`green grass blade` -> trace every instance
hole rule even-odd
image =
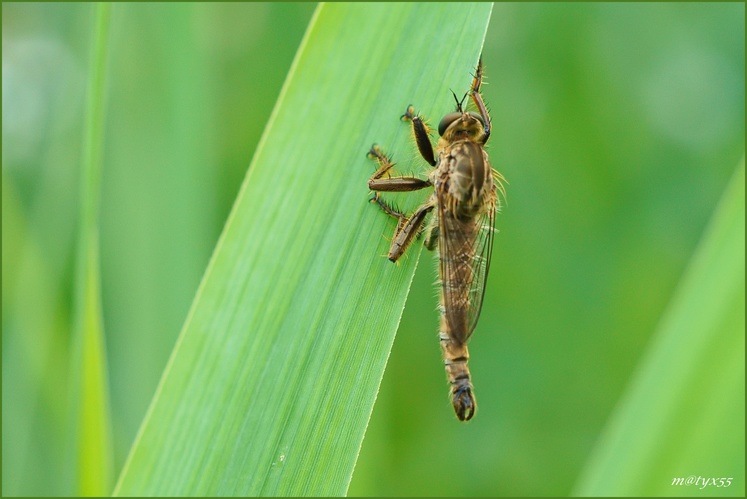
[[[109,494],[112,486],[112,450],[107,368],[102,315],[99,250],[99,200],[101,179],[107,46],[111,5],[99,2],[95,7],[95,26],[89,77],[86,122],[85,120],[81,186],[81,207],[77,256],[74,337],[75,345],[72,353],[73,365],[73,387],[72,422],[74,490],[76,495],[92,496]]]
[[[490,17],[491,4],[323,4],[314,16],[199,290],[172,357],[114,492],[120,495],[343,495],[347,490],[416,265],[419,245],[397,266],[384,258],[394,222],[370,204],[366,181],[375,168],[365,152],[376,141],[402,161],[415,158],[407,126],[398,119],[410,102],[434,120],[454,107],[449,90],[467,91]]]
[[[743,160],[733,177],[685,274],[630,388],[604,432],[577,485],[577,494],[593,496],[706,495],[744,496],[745,378],[744,364],[745,328],[745,170]],[[692,477],[697,483],[673,486],[673,479]],[[716,477],[718,486],[703,481]],[[729,487],[719,478],[731,478]]]

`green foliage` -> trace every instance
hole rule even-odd
[[[235,306],[216,327],[196,307],[184,335],[205,325],[204,336],[233,334],[236,342],[222,344],[226,362],[204,375],[208,364],[193,366],[188,388],[214,386],[218,390],[164,403],[210,413],[209,401],[246,411],[244,426],[221,426],[208,465],[225,464],[227,474],[247,464],[238,457],[251,454],[225,435],[238,435],[241,443],[255,434],[247,399],[289,408],[297,395],[288,391],[261,394],[258,379],[240,379],[227,388],[224,379],[256,372],[249,358],[278,359],[264,378],[316,369],[329,375],[305,380],[320,414],[291,413],[284,424],[300,429],[312,419],[342,429],[358,428],[371,409],[369,399],[331,400],[346,383],[329,377],[335,371],[360,380],[361,394],[377,384],[383,364],[387,364],[365,436],[328,434],[318,456],[329,458],[329,448],[361,449],[349,487],[350,495],[487,496],[560,496],[578,492],[611,493],[635,487],[639,494],[743,494],[743,471],[727,489],[672,487],[673,463],[692,463],[676,475],[720,476],[743,464],[742,410],[744,360],[739,347],[713,353],[718,338],[744,338],[712,325],[743,266],[715,265],[709,279],[716,290],[681,315],[681,297],[701,298],[685,289],[706,245],[709,222],[744,150],[744,3],[501,3],[494,5],[482,52],[487,80],[482,91],[493,116],[490,162],[508,178],[508,201],[497,220],[498,231],[483,313],[471,343],[470,363],[480,408],[472,422],[459,425],[450,408],[438,344],[434,260],[425,252],[406,294],[420,246],[396,267],[383,258],[394,223],[367,202],[365,182],[375,166],[363,154],[374,140],[392,154],[401,173],[426,173],[405,125],[397,119],[409,102],[433,122],[454,107],[449,91],[465,91],[482,35],[455,20],[485,21],[462,5],[377,6],[391,14],[384,23],[374,15],[319,42],[350,54],[360,33],[371,34],[375,54],[355,53],[344,75],[306,68],[336,93],[287,87],[282,100],[293,100],[293,117],[277,113],[271,124],[298,127],[282,144],[266,139],[252,169],[283,149],[293,164],[276,163],[250,174],[239,204],[237,194],[316,6],[308,3],[148,3],[112,5],[100,217],[101,290],[109,381],[115,476],[121,473],[204,275],[200,309],[206,297],[236,297]],[[3,96],[2,243],[3,495],[49,496],[70,493],[69,403],[73,390],[75,271],[83,129],[94,5],[79,3],[3,3]],[[282,254],[284,268],[252,268],[254,279],[238,290],[239,277],[228,276],[221,290],[215,274],[229,274],[217,255],[207,276],[204,272],[224,227],[223,250],[233,248],[249,274],[251,248],[262,243],[275,250],[289,241],[288,224],[299,248]],[[258,437],[278,442],[266,458],[285,458],[263,472],[269,489],[292,477],[303,453],[284,452],[287,434]],[[660,352],[665,331],[675,329],[695,342],[670,349],[681,361],[667,373]],[[316,473],[308,486],[349,480],[350,464]],[[238,242],[239,222],[280,231],[259,243],[254,234]],[[261,333],[237,330],[254,319],[259,304],[271,308]],[[300,328],[304,344],[283,353],[285,333]],[[639,458],[651,465],[638,484],[625,483]],[[212,348],[196,353],[195,338],[179,345],[201,360],[217,354]],[[402,208],[411,209],[422,196],[392,196]],[[444,28],[430,25],[442,8],[452,14]],[[319,330],[346,320],[338,335],[319,337]],[[184,437],[184,446],[208,437],[198,427]],[[311,291],[291,286],[299,278],[322,283]],[[206,488],[214,476],[199,472],[188,477]],[[317,138],[312,153],[298,149],[308,134]],[[275,278],[277,287],[253,292],[252,285]],[[381,357],[402,314],[389,359]],[[341,67],[330,54],[321,67]],[[365,351],[363,365],[350,360]],[[343,280],[360,271],[361,281]]]

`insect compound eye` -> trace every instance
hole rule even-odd
[[[438,130],[439,136],[443,136],[447,128],[455,121],[461,117],[462,113],[458,112],[454,112],[448,114],[443,117],[439,124]]]

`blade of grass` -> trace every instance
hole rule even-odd
[[[84,130],[81,184],[81,205],[76,266],[76,271],[72,363],[73,361],[72,420],[74,494],[86,496],[108,495],[111,491],[113,450],[112,451],[107,368],[102,315],[99,250],[99,202],[101,177],[106,76],[107,46],[111,5],[98,2],[95,6],[95,23],[88,86],[87,106]]]
[[[576,488],[577,496],[611,496],[690,495],[695,494],[744,496],[744,463],[745,381],[744,349],[745,320],[745,168],[742,160],[721,200],[655,335],[654,340],[636,375],[589,460]],[[730,478],[732,483],[729,487],[705,486],[703,478]],[[674,479],[702,478],[699,484],[673,485]]]
[[[347,490],[418,258],[418,248],[397,267],[384,258],[394,223],[368,201],[366,181],[376,167],[364,156],[372,142],[379,142],[398,157],[414,156],[407,126],[397,119],[410,103],[427,108],[436,118],[453,107],[448,88],[467,90],[479,55],[492,8],[491,4],[349,4],[322,4],[317,11],[302,44],[153,401],[114,492],[119,495],[343,495]]]

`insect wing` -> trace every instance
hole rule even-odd
[[[470,287],[470,306],[468,316],[468,337],[471,335],[475,328],[481,312],[485,292],[485,288],[489,272],[492,254],[495,230],[494,225],[496,208],[492,203],[487,212],[478,218],[478,231],[477,240],[475,246],[475,253],[473,265],[473,281]]]
[[[464,220],[460,220],[454,216],[440,202],[438,212],[440,236],[439,234],[440,273],[444,308],[451,335],[460,342],[466,342],[473,332],[481,311],[485,290],[485,285],[489,271],[494,238],[495,203],[491,202],[482,213],[475,217]]]

